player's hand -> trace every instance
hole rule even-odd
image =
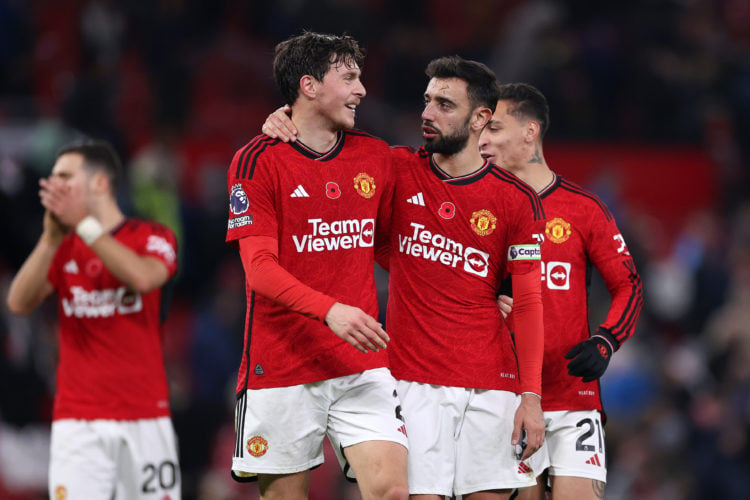
[[[42,206],[56,219],[59,224],[66,228],[74,228],[88,213],[86,209],[82,193],[74,193],[70,186],[60,179],[54,177],[50,178],[43,178],[39,180],[40,188],[39,195]]]
[[[45,210],[43,222],[43,230],[42,237],[50,244],[54,246],[59,246],[65,236],[70,229],[62,224],[49,210]]]
[[[522,440],[522,429],[526,434],[526,445],[521,456],[521,460],[525,460],[541,448],[544,441],[545,433],[545,426],[540,397],[535,394],[525,393],[521,397],[521,402],[515,413],[514,420],[514,426],[511,444],[515,446],[521,444]]]
[[[288,105],[279,108],[268,116],[262,127],[262,132],[272,138],[279,139],[285,142],[293,142],[297,140],[298,130],[294,125],[290,117],[291,109]]]
[[[613,351],[612,344],[613,340],[607,338],[603,335],[612,336],[607,332],[600,330],[596,335],[574,346],[564,357],[571,360],[567,365],[569,375],[574,376],[583,377],[583,382],[590,382],[595,380],[602,376],[607,368]]]
[[[367,354],[368,350],[377,353],[381,348],[385,349],[390,339],[380,323],[360,309],[337,302],[329,310],[325,318],[326,323],[336,335],[362,352]]]
[[[513,298],[503,295],[499,295],[497,298],[497,303],[504,320],[511,313],[513,304]]]

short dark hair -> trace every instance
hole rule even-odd
[[[525,83],[508,83],[499,86],[499,100],[511,101],[508,109],[510,114],[517,118],[529,118],[539,123],[541,132],[540,137],[544,136],[549,127],[550,120],[548,103],[546,98],[542,92],[532,85]]]
[[[433,59],[428,65],[425,72],[429,78],[457,78],[467,83],[467,93],[472,107],[488,107],[494,112],[498,98],[497,80],[494,72],[484,64],[476,61],[468,60],[456,55]]]
[[[69,143],[61,147],[56,154],[58,158],[65,154],[76,153],[82,155],[84,159],[84,167],[90,171],[101,171],[108,177],[112,194],[116,194],[120,182],[122,177],[122,164],[117,154],[114,149],[108,142],[99,140],[86,139]]]
[[[350,68],[355,64],[362,69],[364,61],[364,51],[359,46],[358,41],[347,35],[334,35],[309,32],[304,33],[286,40],[276,45],[273,67],[275,81],[286,103],[290,105],[294,104],[299,94],[299,81],[305,75],[310,75],[320,82],[332,65],[343,64]]]

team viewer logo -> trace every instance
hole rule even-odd
[[[471,226],[475,233],[481,236],[486,236],[492,233],[496,228],[497,219],[489,210],[483,209],[473,213],[470,220]]]
[[[489,265],[489,254],[471,247],[466,247],[464,258],[464,269],[467,273],[474,274],[481,277],[485,277],[488,275]]]
[[[546,279],[548,288],[552,290],[570,290],[570,280],[571,264],[567,262],[550,261],[547,265]]]
[[[111,317],[117,314],[123,315],[140,312],[143,308],[141,295],[123,286],[116,289],[87,290],[79,286],[70,286],[70,295],[61,299],[62,311],[66,317],[88,318],[93,317]]]
[[[561,218],[554,218],[546,223],[545,233],[552,242],[559,244],[568,240],[571,233],[570,224]]]
[[[423,225],[411,221],[412,229],[408,234],[398,234],[398,248],[400,252],[413,257],[440,264],[457,269],[461,269],[457,264],[462,263],[463,272],[486,278],[490,265],[490,254],[475,248],[463,245],[460,241],[453,240],[442,234],[430,231]]]
[[[247,211],[249,207],[249,203],[248,198],[246,194],[242,188],[241,184],[236,184],[232,186],[230,197],[230,209],[233,214],[238,215],[243,213]]]
[[[319,252],[339,250],[350,250],[365,247],[372,247],[374,243],[375,225],[375,220],[371,218],[359,219],[338,220],[330,222],[326,222],[321,219],[308,219],[309,226],[307,232],[302,234],[293,234],[292,239],[297,252]]]
[[[248,440],[247,445],[247,449],[250,454],[254,457],[260,457],[264,455],[268,450],[268,444],[267,440],[260,436],[255,436]]]
[[[372,177],[365,173],[358,173],[354,178],[354,187],[358,194],[364,198],[368,199],[373,197],[375,193],[376,186]]]

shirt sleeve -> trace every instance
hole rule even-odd
[[[513,313],[515,332],[514,338],[518,357],[519,375],[522,392],[531,392],[542,395],[542,368],[544,349],[544,333],[543,308],[541,291],[540,268],[541,264],[538,260],[535,265],[525,274],[516,274],[512,276],[514,303]]]
[[[511,275],[514,301],[513,314],[514,338],[518,357],[519,375],[522,392],[531,392],[542,395],[542,367],[544,352],[544,329],[541,287],[541,251],[540,240],[534,237],[543,231],[544,215],[541,203],[536,193],[530,188],[520,190],[521,202],[515,205],[515,210],[510,213],[511,227],[507,258],[508,271]]]
[[[240,239],[239,243],[241,259],[245,270],[248,286],[261,295],[305,316],[319,320],[324,321],[327,313],[337,300],[304,284],[284,269],[278,262],[278,239],[261,236],[253,236]]]
[[[177,258],[177,243],[176,238],[172,230],[167,227],[160,224],[152,223],[152,232],[146,238],[145,244],[141,253],[148,256],[154,257],[163,262],[167,269],[170,277],[176,274],[178,265]]]
[[[278,237],[278,230],[276,214],[276,182],[272,162],[267,155],[261,155],[271,139],[261,134],[236,152],[227,173],[227,185],[229,198],[226,242],[236,248],[240,239],[247,236],[263,236]]]
[[[523,192],[521,202],[514,205],[514,209],[508,212],[507,218],[511,221],[509,227],[509,246],[507,250],[507,271],[511,274],[527,274],[531,268],[538,268],[541,261],[541,250],[540,239],[535,239],[536,235],[543,234],[544,228],[544,213],[538,196],[530,189]]]
[[[606,318],[600,328],[611,334],[615,341],[614,350],[619,349],[620,345],[632,336],[643,305],[643,291],[642,282],[623,237],[609,211],[595,210],[595,216],[587,242],[587,252],[592,263],[601,274],[611,297],[611,304]]]

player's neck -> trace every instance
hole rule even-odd
[[[298,131],[297,139],[306,146],[320,153],[324,153],[328,151],[336,144],[340,130],[331,127],[331,123],[318,113],[303,109],[297,109],[293,108],[292,120]]]
[[[102,225],[105,231],[110,231],[119,225],[125,218],[125,216],[117,204],[114,200],[102,200],[97,204],[96,202],[92,208],[91,213]]]
[[[448,156],[437,153],[433,154],[433,159],[440,169],[452,177],[460,177],[468,175],[480,169],[484,165],[486,160],[480,155],[477,144],[469,140],[466,147],[461,151],[453,155]]]
[[[529,148],[520,153],[517,160],[513,160],[501,166],[506,169],[521,179],[529,185],[538,193],[542,192],[550,186],[554,181],[555,175],[548,166],[544,157],[542,147],[539,141],[529,145]]]
[[[519,168],[508,168],[508,170],[532,187],[537,193],[540,193],[549,187],[554,181],[556,177],[553,171],[547,166],[546,162],[542,161],[541,163],[528,163]]]

